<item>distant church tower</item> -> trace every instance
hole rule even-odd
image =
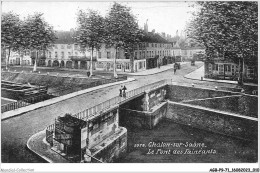
[[[147,33],[148,33],[148,23],[147,25],[148,20],[147,18],[145,25],[144,23],[144,32]]]

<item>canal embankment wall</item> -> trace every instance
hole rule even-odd
[[[146,99],[153,104],[148,104],[153,106],[148,112],[141,109],[137,110],[133,108],[137,106],[124,106],[120,110],[120,119],[122,126],[126,126],[132,128],[141,128],[152,129],[159,123],[161,119],[167,119],[173,122],[205,130],[212,132],[247,140],[257,140],[258,130],[258,123],[257,106],[258,101],[257,96],[253,96],[231,91],[217,90],[175,85],[169,85],[166,87],[167,93],[165,97],[160,94],[164,88],[160,88],[156,91],[152,91],[148,96],[153,96],[152,99]],[[134,101],[130,104],[140,103],[140,99],[139,97],[139,101]],[[145,101],[145,95],[141,100]]]

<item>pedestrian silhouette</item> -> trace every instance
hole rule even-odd
[[[123,90],[123,96],[125,99],[126,95],[126,91],[128,89],[124,86],[122,90]]]
[[[175,62],[174,67],[174,75],[176,72],[177,68],[177,64]]]
[[[121,88],[119,90],[120,93],[119,94],[120,97],[122,97],[122,93],[123,87],[122,85]]]

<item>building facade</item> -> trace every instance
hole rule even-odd
[[[22,61],[19,55],[19,54],[12,55],[12,58],[10,58],[10,64],[20,65],[22,62],[27,65],[34,65],[37,56],[37,65],[42,66],[62,68],[69,68],[90,70],[90,57],[91,53],[90,50],[82,51],[80,47],[73,38],[73,32],[69,31],[58,31],[56,40],[52,47],[45,51],[32,52],[30,56],[28,55],[24,56]],[[140,43],[136,45],[135,49],[132,56],[134,56],[133,64],[133,68],[134,72],[143,71],[147,69],[156,68],[160,66],[168,64],[173,62],[174,51],[173,50],[173,44],[169,42],[156,33],[146,31],[145,36],[140,39]],[[124,49],[107,48],[103,43],[100,49],[93,52],[92,65],[94,70],[113,71],[114,67],[114,57],[115,59],[115,65],[116,71],[127,72],[131,72],[131,63],[130,56],[126,53]]]
[[[24,53],[23,52],[23,56],[17,52],[15,52],[11,51],[10,54],[9,61],[9,65],[31,65],[32,63],[31,59],[30,54],[28,51]]]
[[[237,81],[238,80],[240,75],[239,76],[240,71],[242,73],[242,77],[244,82],[250,82],[257,83],[258,79],[258,68],[257,63],[244,63],[244,65],[242,60],[241,59],[238,63],[233,61],[233,60],[216,57],[218,58],[215,58],[211,61],[207,61],[207,59],[204,63],[204,77],[208,78],[217,79],[222,79],[233,80]]]
[[[86,49],[86,52],[81,51],[79,45],[68,41],[67,43],[63,42],[61,44],[58,40],[57,42],[55,42],[54,46],[46,51],[46,56],[45,65],[51,67],[69,68],[80,69],[84,69],[88,70],[90,67],[90,51]],[[94,51],[93,56],[93,62],[96,61],[96,51]],[[97,63],[93,63],[93,69],[95,69],[95,64]]]

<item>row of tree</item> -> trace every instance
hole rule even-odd
[[[190,38],[194,39],[205,46],[206,50],[207,60],[213,60],[215,56],[220,56],[226,59],[232,60],[236,62],[241,64],[240,80],[242,80],[242,71],[244,64],[248,64],[252,63],[257,64],[258,36],[258,5],[257,1],[234,1],[230,2],[224,1],[200,1],[196,2],[196,3],[199,10],[195,13],[192,21],[191,21],[187,30]]]
[[[115,68],[116,64],[116,57],[118,53],[118,49],[123,49],[130,58],[130,66],[132,73],[133,71],[134,51],[142,36],[143,36],[143,32],[139,29],[136,17],[131,13],[131,9],[118,3],[114,3],[107,15],[103,18],[97,11],[91,10],[79,10],[76,15],[77,17],[77,24],[75,40],[80,46],[82,52],[91,51],[90,75],[92,75],[92,66],[93,52],[100,49],[102,44],[105,43],[106,47],[112,47],[116,49],[116,53],[114,56],[114,76],[117,77]],[[51,27],[43,18],[43,13],[36,13],[32,15],[28,15],[24,20],[20,20],[19,16],[10,11],[9,13],[3,13],[1,27],[1,38],[2,40],[1,45],[5,52],[8,52],[6,67],[7,68],[11,51],[19,52],[22,58],[26,51],[32,52],[32,51],[36,52],[36,57],[38,57],[38,51],[45,51],[53,44],[56,38],[52,25]],[[36,63],[35,66],[34,70],[36,70]],[[35,59],[36,62],[38,58]]]
[[[6,67],[8,69],[8,65],[11,51],[18,52],[23,59],[24,52],[36,52],[37,56],[35,63],[38,58],[38,52],[41,51],[47,50],[48,46],[49,48],[56,39],[55,34],[52,26],[51,26],[45,21],[43,17],[43,13],[34,13],[33,15],[29,15],[23,20],[20,19],[18,15],[12,12],[2,13],[1,26],[1,46],[4,52],[7,52]],[[36,71],[36,65],[34,69]]]
[[[99,50],[102,43],[105,43],[106,47],[114,47],[117,54],[113,55],[114,59],[114,76],[117,77],[116,70],[116,57],[118,53],[118,49],[123,49],[130,58],[130,68],[133,73],[134,51],[137,45],[140,41],[140,39],[143,35],[142,31],[138,28],[138,24],[135,16],[131,13],[131,9],[118,3],[114,3],[112,7],[106,16],[102,17],[97,11],[91,10],[84,11],[80,9],[77,14],[77,33],[76,40],[80,45],[83,52],[90,50],[91,52],[91,60],[90,75],[92,75],[92,63],[93,53],[94,49]]]

